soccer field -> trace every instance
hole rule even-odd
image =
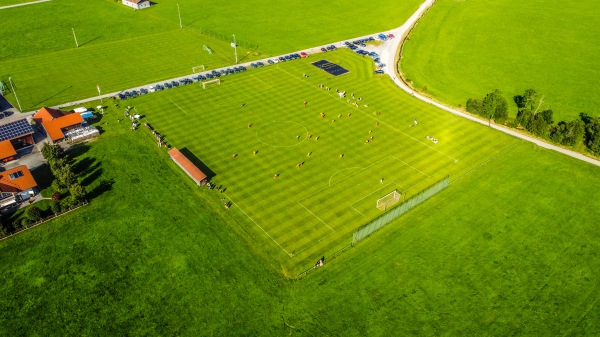
[[[292,269],[309,266],[314,258],[348,244],[354,231],[382,213],[376,206],[378,199],[395,190],[401,193],[403,198],[409,198],[446,175],[456,177],[516,142],[511,137],[489,132],[484,128],[471,129],[468,122],[441,113],[396,90],[388,77],[373,77],[371,61],[343,50],[338,52],[312,56],[310,60],[292,61],[222,78],[221,86],[214,85],[204,89],[198,84],[142,97],[125,103],[132,106],[175,147],[189,151],[214,174],[212,180],[222,191],[223,202],[231,201],[248,220],[249,230],[262,237],[274,247],[282,264]],[[310,64],[324,56],[351,71],[347,74],[335,78]],[[501,148],[485,140],[493,137],[505,140]],[[346,98],[339,97],[337,91],[346,91]],[[439,139],[437,144],[427,137]]]

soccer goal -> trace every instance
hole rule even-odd
[[[213,53],[213,50],[209,47],[207,45],[203,45],[203,49],[210,55],[214,54]]]
[[[376,207],[381,210],[385,211],[388,207],[393,205],[400,201],[400,199],[402,195],[396,190],[394,190],[383,197],[377,200]]]
[[[215,79],[213,80],[202,82],[203,89],[206,89],[206,86],[211,84],[215,84],[220,85],[220,79]]]
[[[192,68],[193,73],[197,73],[203,71],[205,71],[205,66],[203,65],[199,65],[201,66],[196,66]]]

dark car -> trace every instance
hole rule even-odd
[[[199,80],[204,81],[202,80],[206,80],[206,77],[204,75],[200,74],[201,75],[198,75]]]
[[[260,62],[256,62],[256,65],[259,67],[264,67],[264,63],[259,61]]]
[[[249,65],[253,68],[256,68],[258,66],[254,63],[252,63]]]
[[[271,65],[275,63],[273,60],[269,59],[267,62]]]
[[[206,76],[208,79],[213,79],[214,77],[211,73],[207,73]]]
[[[168,89],[172,88],[172,87],[171,83],[167,82],[165,82],[164,85],[164,87]]]
[[[327,49],[324,47],[323,46],[320,50],[323,52],[327,52]]]
[[[286,58],[282,56],[279,57],[280,62],[285,62],[286,60]]]
[[[242,72],[246,71],[248,69],[246,67],[242,66],[239,67]]]
[[[141,88],[140,90],[140,94],[143,95],[147,94],[148,92],[148,90],[144,88]]]
[[[194,82],[198,82],[200,81],[199,76],[192,76],[193,83]]]
[[[377,70],[373,72],[376,74],[384,74],[384,71],[382,70]]]
[[[155,87],[155,88],[157,91],[161,91],[164,90],[164,86],[160,84],[156,84]]]

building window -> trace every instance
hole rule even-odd
[[[22,171],[16,171],[16,172],[9,174],[10,179],[13,180],[17,179],[18,178],[23,176],[23,175]]]

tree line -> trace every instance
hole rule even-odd
[[[514,128],[520,128],[538,137],[546,139],[561,145],[575,147],[583,142],[589,151],[596,155],[600,155],[600,117],[592,117],[582,112],[577,119],[569,121],[561,121],[555,124],[552,109],[540,110],[544,98],[538,98],[538,92],[532,88],[524,91],[523,95],[517,95],[512,98],[518,109],[517,117],[512,120],[508,118],[508,102],[501,92],[497,89],[488,94],[482,99],[469,98],[466,103],[466,108],[468,112],[484,117],[490,121]]]

